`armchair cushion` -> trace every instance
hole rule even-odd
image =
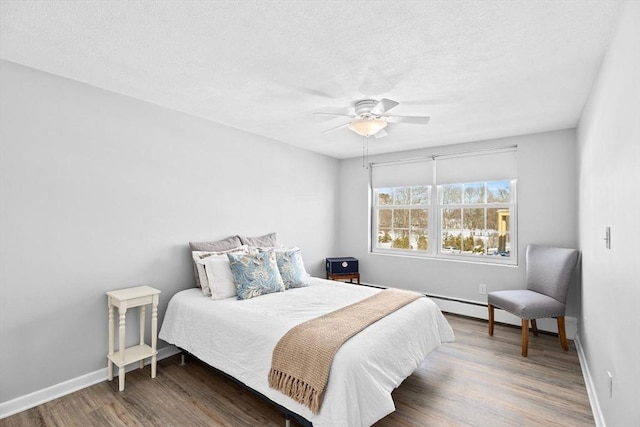
[[[488,303],[496,307],[507,311],[523,319],[534,319],[564,316],[565,310],[565,304],[560,302],[553,298],[537,292],[529,290],[507,290],[505,291],[496,291],[488,294]]]

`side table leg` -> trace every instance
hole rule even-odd
[[[119,350],[120,354],[119,379],[119,391],[123,391],[125,384],[125,345],[126,315],[127,307],[126,302],[123,302],[119,308]]]
[[[108,359],[108,380],[111,381],[113,380],[113,364],[110,357],[114,355],[114,313],[113,306],[109,299],[108,304]]]
[[[119,384],[119,391],[124,391],[125,385],[125,366],[121,366],[118,368]]]
[[[145,314],[146,308],[144,305],[140,306],[140,334],[139,332],[140,338],[140,346],[144,345],[145,341],[144,342],[145,328]],[[139,368],[141,370],[144,366],[144,359],[143,359],[138,362]]]
[[[157,294],[153,296],[152,305],[151,328],[151,345],[152,349],[151,366],[151,378],[156,378],[157,354],[156,348],[157,346],[157,310],[159,298]]]

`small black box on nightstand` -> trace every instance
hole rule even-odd
[[[357,259],[352,257],[332,257],[330,258],[326,258],[326,270],[327,274],[335,275],[336,274],[353,274],[358,273],[359,268]]]

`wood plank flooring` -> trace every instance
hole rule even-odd
[[[544,334],[529,339],[529,358],[520,357],[520,328],[496,324],[494,337],[487,336],[487,322],[446,314],[456,334],[456,343],[441,345],[393,394],[397,410],[376,423],[376,427],[431,426],[595,426],[575,348],[570,340],[569,352],[562,351],[556,336]],[[276,408],[200,362],[191,359],[186,367],[179,367],[179,355],[159,362],[157,379],[149,378],[149,366],[127,374],[125,392],[118,392],[117,376],[112,382],[106,381],[7,418],[0,420],[0,427],[33,426],[284,426],[284,417]]]

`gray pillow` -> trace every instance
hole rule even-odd
[[[242,245],[242,244],[238,236],[232,236],[225,239],[216,241],[204,242],[189,242],[189,244],[191,251],[197,251],[218,252],[236,248]],[[201,285],[195,261],[192,261],[196,283],[196,287],[201,287]]]
[[[236,248],[243,244],[238,236],[232,236],[225,239],[216,241],[204,242],[188,242],[192,252],[193,251],[201,251],[216,252],[223,251]]]
[[[277,245],[276,232],[270,233],[262,236],[254,237],[238,236],[242,244],[257,247],[274,247]]]

